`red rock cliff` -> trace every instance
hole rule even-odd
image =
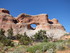
[[[32,24],[36,24],[38,26],[34,29],[41,29],[46,30],[55,29],[59,29],[65,31],[64,27],[59,23],[57,19],[51,19],[53,20],[48,19],[48,15],[46,14],[33,15],[23,14],[25,13],[20,14],[17,18],[15,18],[12,16],[11,16],[9,11],[3,8],[0,8],[0,28],[2,28],[6,30],[7,31],[11,26],[13,28],[14,32],[15,33],[19,33],[17,32],[23,33],[25,31],[25,27],[27,30],[33,30],[30,25]]]

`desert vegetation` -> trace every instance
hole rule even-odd
[[[61,40],[53,41],[51,40],[55,40],[51,37],[47,37],[46,35],[46,31],[45,30],[41,30],[39,31],[31,37],[29,37],[26,33],[26,32],[23,34],[18,34],[14,36],[13,33],[13,29],[11,28],[6,31],[8,32],[7,35],[9,36],[5,36],[5,31],[2,29],[0,29],[0,53],[7,53],[5,52],[10,53],[57,53],[57,51],[59,51],[70,50],[70,39],[65,40]],[[17,42],[14,40],[17,40],[18,42],[17,46],[16,44]],[[15,41],[15,44],[14,42]]]

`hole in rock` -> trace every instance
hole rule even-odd
[[[35,27],[38,25],[34,24],[30,24],[30,25],[33,30],[37,28]]]

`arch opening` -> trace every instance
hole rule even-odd
[[[35,24],[30,24],[31,28],[34,28],[35,29],[37,25]]]
[[[35,30],[37,25],[35,24],[31,24],[26,27],[31,30]]]

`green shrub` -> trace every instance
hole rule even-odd
[[[63,42],[65,40],[57,40],[57,42]]]
[[[5,38],[2,42],[4,46],[14,46],[13,42],[9,39],[7,39]]]
[[[53,48],[51,49],[55,50],[56,48],[56,44],[53,42],[48,42],[46,46],[46,50]]]
[[[4,35],[5,31],[2,29],[0,29],[0,43],[1,43],[5,46],[13,46],[13,44],[11,40],[9,39]]]
[[[30,42],[31,44],[31,39],[28,37],[26,33],[24,33],[24,34],[19,40],[21,44],[28,45]]]
[[[22,36],[23,38],[23,35],[22,34],[18,34],[16,35],[15,36],[16,41],[17,40],[21,39]]]
[[[46,43],[42,43],[32,46],[28,47],[27,50],[28,52],[33,53],[34,53],[39,50],[40,51],[42,52],[43,48],[43,47],[45,44]]]
[[[13,35],[13,29],[11,28],[7,30],[8,34],[8,38],[11,39],[12,39]]]
[[[35,53],[38,49],[40,52],[44,52],[52,48],[54,53],[56,49],[56,44],[53,42],[42,42],[40,43],[39,43],[33,46],[28,47],[27,50],[28,52],[33,53]]]
[[[16,40],[19,40],[20,44],[25,45],[29,45],[27,44],[31,43],[31,40],[27,35],[25,31],[24,35],[20,34],[15,35]]]
[[[3,34],[6,32],[2,29],[0,29],[0,42],[4,39],[7,37]]]
[[[34,40],[37,41],[47,41],[48,37],[44,34],[46,34],[46,31],[42,30],[39,30],[41,31],[37,31],[39,32],[34,35]]]
[[[7,36],[0,35],[0,42],[2,42],[6,37]]]
[[[65,49],[65,45],[66,47],[65,42],[57,42],[55,43],[56,45],[56,50],[65,50],[66,48]]]
[[[6,31],[1,28],[0,31],[0,37],[2,35],[3,36],[5,32]]]
[[[65,33],[64,35],[70,35],[70,32],[69,34]]]
[[[8,49],[10,50],[6,53],[26,53],[26,49],[22,46],[18,46],[13,48],[12,47],[13,51],[9,51],[12,49]]]

